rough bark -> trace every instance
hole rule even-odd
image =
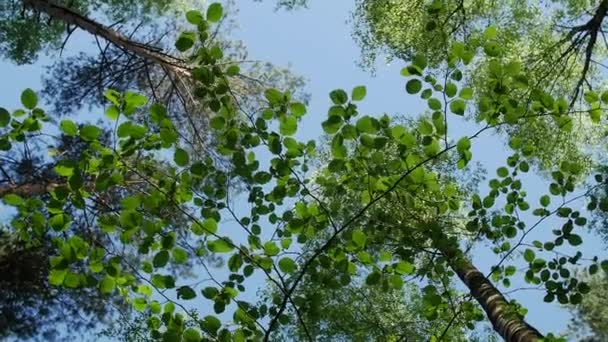
[[[11,184],[0,186],[0,198],[2,198],[9,194],[14,194],[24,198],[42,195],[51,191],[62,184],[51,182],[46,182],[34,183],[26,182],[28,183],[15,184]]]
[[[111,43],[127,51],[152,62],[161,65],[165,68],[179,74],[187,75],[191,74],[190,69],[182,60],[164,53],[159,49],[148,45],[142,44],[128,38],[116,31],[74,11],[51,0],[22,0],[23,5],[36,11],[44,13],[52,18],[81,29],[93,35],[101,37]]]
[[[449,264],[462,281],[468,288],[471,294],[482,307],[492,324],[495,331],[502,336],[505,341],[510,342],[535,342],[544,337],[540,332],[517,315],[508,311],[509,305],[507,300],[485,275],[480,272],[473,264],[464,258],[456,256],[458,254],[453,250],[443,252],[447,257],[453,261]]]

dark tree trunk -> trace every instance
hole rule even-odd
[[[462,257],[454,250],[450,250],[443,253],[451,260],[450,265],[469,290],[471,294],[482,307],[492,324],[495,331],[502,336],[505,341],[510,342],[535,342],[543,338],[542,334],[523,319],[517,315],[509,311],[509,303],[500,291],[469,261]]]
[[[190,70],[182,60],[167,54],[163,53],[160,49],[134,41],[116,31],[55,2],[51,0],[21,0],[24,6],[45,14],[52,18],[81,29],[93,35],[101,37],[111,43],[133,54],[160,65],[167,69],[180,74],[190,75]]]

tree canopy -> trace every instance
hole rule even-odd
[[[105,333],[124,340],[201,341],[349,340],[356,341],[466,341],[471,340],[564,341],[563,331],[541,331],[525,318],[529,308],[506,295],[512,284],[525,284],[542,294],[543,300],[569,306],[600,341],[606,335],[600,298],[608,269],[607,257],[587,247],[589,229],[606,220],[608,179],[603,158],[608,91],[603,90],[603,20],[608,12],[608,1],[503,2],[473,1],[356,1],[355,34],[371,62],[377,50],[403,62],[403,95],[424,104],[424,109],[410,117],[363,114],[359,109],[370,90],[364,85],[346,85],[327,94],[327,117],[313,127],[301,127],[308,110],[300,79],[264,63],[248,69],[234,44],[216,37],[228,10],[218,2],[184,12],[181,26],[169,28],[173,42],[142,43],[91,16],[92,11],[110,19],[135,18],[151,20],[175,7],[173,2],[155,1],[142,2],[22,0],[0,5],[1,52],[16,63],[28,62],[66,37],[62,27],[75,28],[108,42],[100,53],[102,64],[85,60],[67,79],[75,81],[63,89],[65,64],[48,76],[46,93],[55,107],[76,106],[90,93],[72,87],[99,72],[117,80],[93,85],[97,94],[86,100],[105,109],[100,121],[50,114],[38,93],[26,88],[20,95],[20,108],[0,109],[0,199],[12,210],[1,231],[2,309],[3,336],[32,337],[40,332],[32,311],[57,310],[67,303],[73,313],[116,323]],[[501,165],[486,172],[474,146],[487,136],[505,141],[507,152]],[[497,261],[486,274],[475,263],[475,252],[482,248],[496,255]],[[456,120],[472,120],[475,130],[464,135],[447,124]],[[539,175],[548,182],[545,190],[533,192],[526,179]],[[318,141],[298,138],[304,128],[324,136]],[[266,286],[256,301],[250,298],[262,281]],[[130,76],[112,71],[123,62]],[[134,78],[144,66],[155,70]],[[286,1],[278,6],[306,4]]]

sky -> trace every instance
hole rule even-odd
[[[251,0],[239,0],[238,29],[233,33],[234,37],[243,41],[249,50],[251,59],[269,61],[280,66],[290,66],[295,74],[305,76],[307,82],[305,91],[312,95],[308,112],[300,126],[299,138],[314,139],[320,136],[320,122],[324,120],[330,103],[328,93],[333,89],[342,88],[348,91],[357,85],[366,85],[367,97],[359,106],[361,113],[378,116],[386,113],[416,116],[424,107],[421,101],[407,95],[404,88],[406,80],[398,74],[404,63],[396,60],[389,65],[379,63],[375,76],[357,66],[360,50],[351,37],[351,25],[346,21],[350,18],[353,2],[348,0],[312,1],[309,8],[290,12],[275,10],[274,1],[255,2]],[[19,94],[27,87],[39,89],[43,66],[51,63],[51,59],[43,57],[37,64],[29,66],[16,66],[7,62],[0,62],[0,107],[15,108],[19,106]],[[529,310],[528,321],[542,331],[558,332],[565,330],[569,315],[568,311],[555,304],[542,303],[542,292],[524,292],[514,293],[514,298],[522,301]],[[475,141],[472,151],[475,159],[483,162],[491,177],[495,169],[504,164],[507,153],[502,139],[488,134]],[[477,126],[458,117],[451,117],[449,124],[451,137],[455,139],[476,132]],[[488,245],[475,248],[473,259],[476,264],[485,274],[496,260]],[[528,188],[531,200],[535,201],[535,195],[546,190],[547,181],[531,175],[523,181]],[[89,50],[93,47],[84,35],[77,35],[68,44],[66,53],[70,54],[82,50]],[[549,221],[533,238],[547,238],[556,221]],[[603,247],[597,238],[589,244],[587,238],[585,247],[599,253]],[[0,220],[7,215],[6,208],[0,207]],[[480,184],[482,194],[486,188],[484,184]],[[100,113],[88,113],[93,117]],[[514,287],[523,285],[515,282]]]

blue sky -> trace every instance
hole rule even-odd
[[[361,113],[375,115],[398,113],[415,116],[423,110],[422,102],[406,94],[404,90],[405,80],[398,74],[404,63],[395,60],[390,66],[379,64],[376,77],[358,67],[359,49],[351,37],[350,24],[346,23],[354,2],[345,0],[313,1],[309,8],[291,12],[274,12],[274,1],[255,2],[251,0],[239,0],[238,30],[234,32],[234,37],[242,39],[250,52],[250,59],[269,61],[281,66],[290,65],[295,73],[307,77],[306,91],[312,95],[309,112],[301,124],[300,138],[318,138],[321,132],[319,123],[325,119],[329,101],[328,92],[337,88],[350,89],[358,85],[367,85],[368,94],[365,101],[360,105]],[[43,65],[50,63],[49,58],[43,58],[34,66],[17,66],[4,62],[0,63],[0,106],[14,108],[18,106],[20,92],[27,87],[39,89]],[[558,332],[564,330],[569,317],[568,311],[554,304],[548,305],[542,302],[543,293],[538,292],[521,292],[513,296],[523,302],[529,310],[528,321],[544,332]],[[473,143],[473,153],[476,160],[482,161],[492,177],[495,169],[503,164],[507,155],[502,139],[488,134]],[[450,136],[455,139],[472,133],[477,129],[473,124],[464,122],[460,117],[450,118]],[[487,246],[479,246],[475,252],[474,260],[480,269],[486,272],[496,259]],[[530,188],[529,197],[533,205],[537,203],[537,194],[545,191],[547,182],[531,175],[523,181]],[[68,53],[91,48],[86,37],[80,34],[68,44]],[[550,230],[557,221],[549,221],[546,227],[540,229],[535,238],[550,237]],[[596,240],[588,244],[588,239],[585,246],[591,252],[601,253],[603,246]],[[0,207],[0,219],[6,215],[5,208]],[[90,114],[92,118],[97,118],[100,112]],[[517,282],[514,287],[523,285]]]

